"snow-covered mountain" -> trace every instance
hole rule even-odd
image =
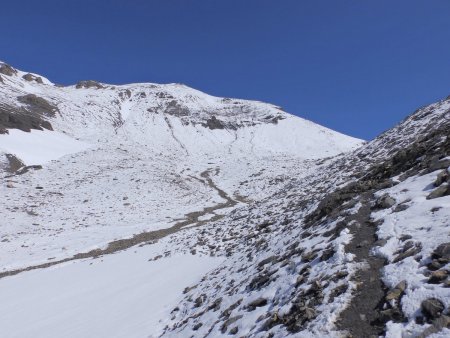
[[[2,118],[0,125],[2,129],[15,128],[35,134],[41,139],[56,137],[47,132],[38,133],[33,130],[52,130],[94,145],[98,143],[130,144],[147,147],[156,154],[161,152],[185,156],[208,155],[213,156],[229,154],[233,155],[253,153],[260,155],[277,154],[291,154],[304,158],[319,158],[336,154],[356,147],[362,142],[284,112],[281,108],[261,102],[214,97],[180,84],[159,85],[150,83],[113,86],[92,81],[82,81],[76,85],[64,87],[55,85],[41,76],[22,72],[3,64],[0,69],[2,88],[0,96]]]
[[[0,261],[4,270],[45,262],[49,258],[65,258],[106,245],[112,241],[135,235],[140,232],[170,227],[190,213],[207,208],[214,208],[204,216],[217,218],[216,205],[222,206],[223,197],[205,180],[210,178],[231,197],[233,206],[246,199],[253,200],[270,195],[273,191],[266,182],[283,179],[294,167],[305,168],[296,171],[298,176],[312,169],[307,160],[332,156],[357,147],[361,141],[335,132],[284,112],[279,108],[266,103],[213,97],[182,85],[137,84],[113,86],[85,80],[73,86],[61,87],[36,74],[26,73],[3,64],[1,68],[0,107],[0,150],[7,176],[16,171],[33,171],[26,175],[14,175],[5,179],[6,185],[14,188],[4,190],[5,199],[3,235],[6,240]],[[42,170],[35,170],[36,166],[43,166]]]
[[[138,84],[115,86],[85,80],[74,86],[60,87],[39,75],[19,71],[3,63],[0,67],[0,164],[2,171],[0,222],[0,304],[0,328],[10,337],[287,337],[369,337],[383,335],[390,337],[447,337],[450,333],[449,253],[450,249],[450,99],[417,110],[398,125],[367,144],[289,114],[272,105],[259,102],[213,97],[179,84]]]

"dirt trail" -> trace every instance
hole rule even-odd
[[[362,206],[356,214],[349,217],[347,221],[350,223],[349,229],[353,236],[352,241],[345,247],[345,251],[355,255],[355,261],[364,263],[366,266],[357,272],[354,279],[358,286],[348,307],[341,313],[337,324],[338,328],[348,332],[348,337],[359,338],[377,337],[384,334],[384,323],[380,321],[380,316],[378,308],[385,296],[384,286],[381,279],[381,270],[385,263],[384,259],[371,254],[371,249],[376,245],[377,237],[376,235],[377,227],[371,220],[371,212],[370,205],[374,197],[372,193],[368,192],[363,195],[361,200]]]
[[[0,278],[11,276],[27,271],[45,268],[55,265],[74,260],[89,258],[94,258],[103,255],[110,254],[127,249],[136,245],[160,239],[167,236],[175,233],[188,227],[197,227],[209,222],[217,221],[224,216],[215,214],[214,211],[235,206],[239,202],[229,197],[227,193],[218,187],[216,185],[209,175],[212,169],[207,169],[199,175],[205,180],[197,179],[211,188],[217,191],[218,195],[226,201],[210,207],[206,207],[202,210],[186,214],[185,219],[177,223],[171,227],[154,231],[145,232],[137,234],[130,238],[117,240],[109,243],[105,249],[96,249],[84,253],[80,253],[68,258],[14,270],[0,272]],[[214,214],[214,216],[206,220],[199,220],[199,218],[208,214]]]

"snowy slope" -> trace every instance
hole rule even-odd
[[[77,264],[68,265],[54,269],[34,271],[22,276],[18,276],[0,280],[0,302],[9,306],[2,306],[0,313],[3,337],[39,337],[43,338],[54,337],[110,337],[147,337],[150,332],[157,334],[161,332],[170,315],[170,311],[178,302],[186,285],[198,282],[202,275],[220,264],[221,258],[178,255],[152,263],[147,260],[161,250],[161,244],[146,247],[137,253],[130,251],[117,257],[113,255],[100,260],[81,261]]]
[[[284,112],[279,108],[266,103],[214,97],[180,84],[136,84],[115,86],[86,81],[73,86],[61,87],[34,73],[31,78],[25,73],[10,67],[0,71],[0,128],[6,131],[0,135],[0,156],[7,169],[6,153],[28,166],[44,165],[31,168],[21,175],[5,172],[2,189],[5,202],[0,214],[2,221],[0,269],[4,271],[70,257],[76,254],[105,247],[112,241],[131,237],[142,232],[172,227],[192,213],[219,205],[218,209],[201,216],[207,219],[231,210],[220,205],[227,200],[201,176],[205,172],[218,188],[223,189],[235,205],[268,196],[275,190],[271,188],[274,179],[280,184],[295,167],[299,176],[313,170],[308,161],[337,154],[360,146],[361,141],[335,132]]]
[[[201,242],[203,251],[230,256],[222,266],[188,294],[174,312],[174,319],[165,332],[166,337],[190,336],[194,337],[240,335],[252,337],[340,337],[344,336],[361,337],[379,336],[398,337],[448,337],[450,299],[448,273],[450,242],[450,188],[450,120],[446,118],[450,108],[450,100],[444,100],[417,111],[399,125],[353,153],[326,161],[313,174],[297,180],[293,179],[278,193],[247,208],[238,209],[220,222],[204,227],[200,239],[194,239],[190,245]],[[195,306],[199,297],[203,305]]]
[[[182,85],[138,84],[115,86],[88,81],[62,88],[35,74],[0,68],[0,108],[2,128],[10,133],[0,135],[0,168],[5,168],[1,187],[3,207],[0,211],[0,299],[6,310],[0,315],[0,326],[8,337],[112,337],[216,337],[227,336],[264,337],[372,337],[448,337],[450,318],[449,270],[450,258],[450,118],[450,98],[421,108],[398,125],[366,144],[293,116],[270,104],[213,97]]]
[[[21,114],[34,114],[49,122],[54,130],[65,133],[74,138],[90,143],[123,143],[150,147],[152,151],[190,156],[195,155],[240,154],[245,153],[266,154],[275,153],[290,154],[305,158],[317,158],[334,155],[360,145],[361,141],[338,133],[282,111],[279,107],[260,102],[214,97],[180,84],[159,85],[155,84],[137,84],[117,86],[96,83],[64,87],[56,86],[46,80],[42,83],[24,80],[23,72],[17,71],[11,76],[3,75],[0,93],[0,102],[4,111],[16,116]],[[0,145],[9,152],[7,141],[2,141]]]

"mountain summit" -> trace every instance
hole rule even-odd
[[[146,146],[155,152],[177,154],[181,156],[229,154],[291,154],[305,159],[332,156],[357,147],[361,141],[338,133],[287,113],[280,108],[266,103],[244,100],[214,97],[180,84],[135,84],[116,86],[90,81],[80,81],[77,85],[63,87],[55,85],[43,77],[17,70],[5,64],[0,65],[1,82],[0,101],[0,130],[17,129],[39,135],[43,138],[50,137],[47,131],[51,130],[88,143],[110,143]],[[36,134],[35,130],[45,130]]]

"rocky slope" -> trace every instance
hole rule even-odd
[[[218,223],[208,225],[192,237],[192,247],[202,244],[203,250],[228,256],[227,261],[192,288],[186,290],[185,300],[173,310],[172,322],[166,329],[165,336],[191,335],[197,337],[231,335],[251,337],[342,337],[447,337],[450,333],[449,251],[450,247],[450,122],[448,118],[450,103],[448,99],[420,109],[396,127],[354,152],[322,163],[313,174],[290,182],[276,194],[251,206],[237,210]]]

